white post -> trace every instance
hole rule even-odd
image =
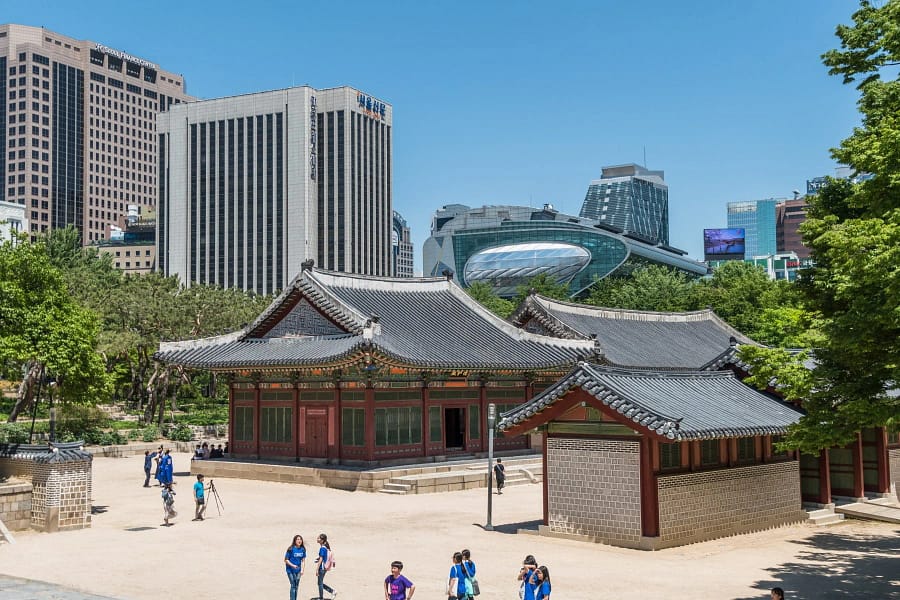
[[[487,489],[488,491],[487,516],[486,523],[484,529],[489,531],[493,531],[492,520],[492,499],[493,477],[493,452],[494,430],[496,414],[496,406],[493,402],[488,405],[488,463],[487,473],[488,481]]]

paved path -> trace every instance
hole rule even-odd
[[[0,598],[7,598],[19,600],[115,600],[106,596],[102,596],[81,592],[60,586],[38,581],[17,578],[0,575]]]

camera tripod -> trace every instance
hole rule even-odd
[[[209,482],[208,490],[210,491],[210,494],[215,501],[217,508],[217,512],[220,517],[221,513],[224,509],[224,505],[222,502],[212,479]]]

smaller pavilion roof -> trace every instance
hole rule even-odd
[[[93,458],[92,454],[83,449],[84,441],[65,443],[27,444],[0,444],[0,457],[10,458],[29,459],[39,463],[91,462]]]
[[[802,414],[787,404],[753,389],[742,383],[730,372],[658,372],[617,369],[581,362],[567,376],[528,402],[502,415],[499,428],[504,430],[526,426],[530,429],[553,419],[543,411],[562,400],[571,391],[578,387],[615,413],[622,423],[639,430],[644,430],[671,441],[684,441],[784,434],[789,426],[799,420]]]
[[[510,318],[511,323],[528,330],[568,339],[596,339],[603,356],[603,363],[621,367],[661,370],[704,370],[719,368],[734,355],[728,351],[738,344],[760,345],[727,324],[710,309],[690,312],[659,312],[603,308],[560,301],[533,294],[524,301]]]

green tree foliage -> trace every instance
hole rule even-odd
[[[517,287],[517,294],[513,302],[517,306],[533,291],[538,294],[550,298],[560,300],[570,300],[569,286],[566,284],[559,284],[551,277],[544,272],[530,279],[527,283]]]
[[[513,302],[503,299],[496,295],[491,285],[485,282],[476,282],[469,286],[466,290],[469,295],[492,312],[505,319],[511,315],[516,306]]]
[[[692,297],[693,281],[683,272],[657,265],[653,265],[637,269],[628,277],[608,277],[597,282],[591,288],[586,303],[601,307],[669,312],[689,310],[692,306]]]
[[[872,178],[858,183],[832,181],[818,196],[811,199],[808,218],[801,230],[806,245],[811,248],[816,267],[806,272],[801,285],[808,307],[820,315],[822,340],[815,353],[818,364],[814,372],[813,393],[804,406],[810,412],[795,435],[809,446],[823,447],[841,444],[853,438],[860,428],[881,425],[900,419],[900,400],[888,396],[884,391],[900,382],[900,194],[900,84],[894,66],[900,63],[900,0],[890,0],[878,8],[865,0],[853,17],[853,25],[839,25],[836,32],[842,47],[825,53],[822,58],[832,74],[841,75],[846,83],[859,81],[861,125],[831,153],[836,160],[853,168],[858,173],[870,173]]]
[[[18,243],[6,242],[0,246],[0,363],[6,371],[24,373],[24,381],[9,420],[15,421],[19,413],[34,400],[35,381],[45,375],[54,379],[60,400],[74,402],[89,402],[105,396],[110,388],[102,359],[93,350],[99,331],[99,324],[95,314],[77,303],[70,293],[62,272],[51,264],[46,244],[42,242],[34,244],[19,241]]]

